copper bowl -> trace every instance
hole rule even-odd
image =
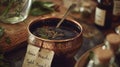
[[[77,34],[75,37],[68,39],[59,40],[55,40],[45,39],[34,35],[33,32],[35,29],[39,27],[47,24],[48,26],[51,25],[56,26],[57,24],[61,19],[62,18],[54,17],[47,17],[42,18],[38,18],[31,21],[28,27],[29,36],[28,40],[28,44],[29,43],[36,46],[44,48],[51,50],[53,50],[57,55],[62,54],[68,55],[68,57],[74,55],[75,53],[80,47],[82,43],[82,30],[83,30],[81,25],[77,22],[69,18],[68,20],[68,18],[64,20],[65,21],[61,24],[64,26],[74,30],[78,32],[78,36]]]

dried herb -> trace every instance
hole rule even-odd
[[[2,38],[4,34],[4,28],[0,27],[0,38]]]
[[[1,16],[6,16],[7,17],[10,17],[6,15],[10,12],[11,9],[13,9],[13,5],[17,7],[14,7],[15,10],[15,14],[13,14],[17,16],[20,15],[20,12],[21,12],[21,7],[20,7],[23,2],[23,0],[2,0],[2,1],[0,1],[0,4],[7,7],[2,11],[2,15]],[[16,5],[17,5],[17,6]],[[12,16],[12,15],[11,15]]]
[[[95,52],[91,51],[90,50],[88,58],[89,60],[92,59],[93,59],[94,55],[94,53]]]
[[[37,36],[47,39],[52,38],[55,33],[55,31],[51,28],[37,28],[35,34],[37,34]]]
[[[90,67],[88,66],[93,67],[91,61],[93,61],[94,56],[94,52],[92,51],[90,51],[88,56],[84,65],[84,67]],[[90,64],[90,65],[89,66],[89,64]]]
[[[38,28],[36,31],[36,33],[39,33],[37,35],[43,38],[48,39],[49,37],[50,36],[46,33],[47,31],[47,29],[43,28]]]
[[[0,38],[2,38],[5,32],[4,33],[4,28],[0,27]],[[11,41],[9,37],[5,37],[5,41],[8,45],[9,43],[10,45]]]
[[[70,30],[66,28],[58,28],[46,26],[45,27],[41,27],[36,29],[33,33],[35,35],[42,38],[53,40],[67,39],[68,39],[76,36],[77,34],[77,32]]]
[[[11,39],[9,37],[5,37],[5,41],[7,44],[11,44]]]
[[[10,67],[10,63],[6,60],[4,56],[4,52],[2,50],[2,46],[0,46],[0,67]],[[4,33],[4,28],[0,27],[0,38],[2,38],[5,32]],[[8,38],[7,43],[10,43],[10,39],[9,40]]]

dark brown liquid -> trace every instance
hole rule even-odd
[[[36,28],[36,29],[33,34],[39,37],[52,40],[60,40],[67,39],[75,37],[78,33],[77,32],[66,27],[54,28],[56,27],[46,26],[42,26],[44,27]]]

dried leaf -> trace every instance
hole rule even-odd
[[[0,29],[0,37],[1,39],[4,34],[4,30],[1,26]]]
[[[5,41],[7,44],[11,44],[11,40],[8,36],[7,38],[6,36]]]

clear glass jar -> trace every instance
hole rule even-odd
[[[115,62],[114,52],[113,54],[112,50],[108,49],[106,49],[102,48],[104,47],[99,47],[95,49],[91,55],[88,56],[91,58],[88,59],[90,59],[86,67],[117,67],[116,63]],[[91,56],[92,57],[90,57],[90,56]]]
[[[96,5],[97,5],[96,1],[92,0],[80,0],[79,6],[79,10],[82,17],[83,18],[88,18],[94,13]]]
[[[13,24],[18,23],[26,19],[28,15],[30,9],[31,3],[32,5],[32,0],[1,0],[0,3],[0,7],[1,5],[0,10],[1,8],[0,15],[0,20],[5,23],[9,23]]]

